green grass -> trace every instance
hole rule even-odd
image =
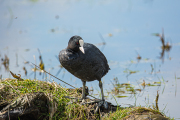
[[[112,113],[106,118],[103,119],[106,120],[124,120],[129,119],[131,120],[135,118],[137,114],[138,115],[147,115],[147,113],[149,117],[151,113],[152,114],[156,114],[163,115],[162,113],[157,110],[151,109],[152,108],[138,107],[134,107],[132,108],[119,108],[116,112]],[[173,119],[167,118],[167,120],[175,120]],[[141,118],[140,120],[142,120]]]
[[[94,110],[94,105],[80,105],[79,103],[75,103],[67,104],[71,101],[64,96],[78,97],[79,99],[82,95],[76,91],[78,90],[72,90],[65,88],[54,82],[51,82],[53,83],[43,81],[26,79],[24,80],[11,79],[7,79],[5,80],[1,80],[0,83],[0,104],[3,103],[10,103],[16,100],[21,96],[29,93],[42,92],[46,94],[44,95],[51,96],[49,98],[52,103],[52,104],[56,104],[56,111],[51,119],[55,120],[74,119],[79,120],[84,119],[82,120],[91,119],[98,119],[100,118],[96,115],[92,114],[93,108]],[[107,117],[102,117],[101,119],[109,120],[123,119],[136,112],[140,113],[143,111],[149,111],[157,114],[161,114],[159,111],[141,107],[136,107],[132,108],[117,108],[119,109],[115,112],[104,115]],[[46,115],[49,117],[50,113]]]

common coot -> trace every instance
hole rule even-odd
[[[83,39],[79,36],[72,36],[69,41],[68,44],[67,48],[60,51],[59,56],[59,60],[62,66],[68,71],[72,74],[82,80],[83,86],[82,95],[82,99],[85,99],[85,89],[86,81],[91,81],[98,80],[100,89],[101,89],[102,99],[104,102],[103,86],[101,80],[101,79],[109,70],[110,69],[106,58],[102,52],[95,46],[92,44],[88,43],[84,43]]]

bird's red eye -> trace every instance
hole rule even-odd
[[[76,42],[76,44],[79,44],[79,42]]]

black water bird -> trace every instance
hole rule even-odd
[[[85,89],[86,81],[91,81],[98,80],[99,82],[99,86],[101,90],[102,99],[104,102],[103,86],[101,80],[101,79],[110,69],[106,58],[102,52],[95,46],[92,44],[88,43],[84,43],[83,39],[79,36],[72,36],[69,41],[68,44],[67,48],[60,51],[59,56],[59,60],[62,66],[72,74],[80,79],[82,79],[81,80],[83,84],[82,99],[85,99]]]

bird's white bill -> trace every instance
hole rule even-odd
[[[83,53],[85,54],[84,48],[83,47],[79,47],[79,48],[82,52]]]
[[[84,41],[82,40],[83,39],[79,40],[80,47],[79,48],[85,55],[84,47],[83,49]]]

